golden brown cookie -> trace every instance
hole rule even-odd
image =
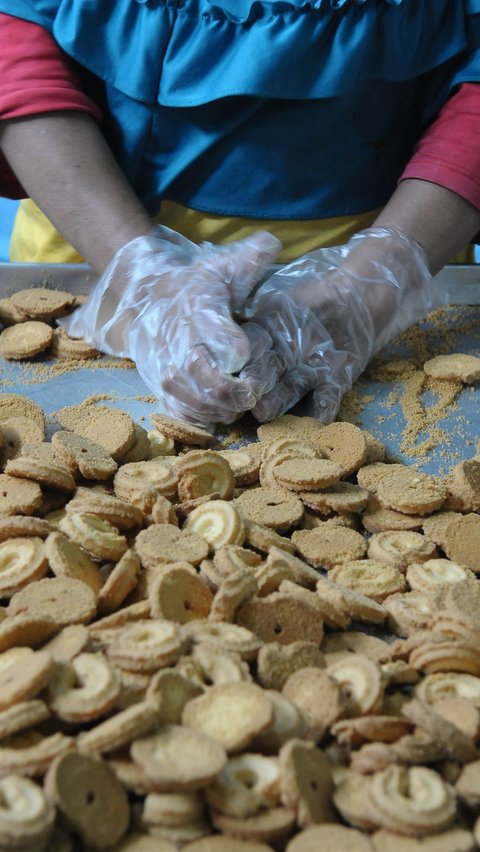
[[[343,469],[337,462],[327,459],[309,458],[296,458],[283,461],[275,467],[274,477],[281,486],[295,492],[314,491],[332,486],[339,481],[343,473]]]
[[[245,519],[275,530],[280,529],[285,530],[301,521],[303,513],[303,506],[300,500],[295,495],[287,493],[284,488],[261,488],[248,489],[235,500],[235,504]]]
[[[291,540],[302,556],[308,563],[316,567],[330,568],[351,560],[360,559],[365,555],[367,546],[363,536],[353,530],[337,527],[319,527],[312,530],[303,530],[294,532]]]
[[[37,321],[27,321],[5,328],[0,335],[0,355],[9,360],[21,360],[32,357],[46,350],[50,345],[52,340],[53,334],[51,327],[45,323]]]
[[[415,471],[410,471],[399,476],[395,473],[383,477],[377,487],[377,498],[383,506],[406,514],[424,514],[440,509],[445,501],[447,494],[446,487],[431,477]]]
[[[319,743],[332,726],[343,713],[345,704],[339,684],[324,669],[308,666],[298,670],[289,676],[282,689],[282,694],[287,698],[301,711],[306,723],[305,737]]]
[[[133,420],[124,412],[117,409],[98,405],[74,405],[62,409],[55,415],[64,428],[84,437],[88,438],[105,448],[116,461],[120,458],[133,446],[135,440],[135,432]]]
[[[10,297],[12,303],[19,312],[26,318],[43,319],[55,318],[65,315],[73,305],[75,301],[75,296],[68,292],[60,290],[48,289],[44,287],[31,288],[19,290]]]
[[[42,408],[28,397],[18,394],[5,394],[0,394],[0,424],[15,417],[24,417],[35,422],[43,429],[45,428],[45,416]]]
[[[318,748],[312,743],[293,738],[281,748],[279,756],[280,772],[281,800],[284,805],[295,812],[298,825],[304,827],[317,823],[330,822],[336,820],[336,815],[331,798],[334,787],[332,773],[327,759],[323,751]]]
[[[388,563],[397,569],[404,572],[409,564],[422,562],[436,557],[437,553],[434,541],[425,536],[410,530],[396,531],[391,530],[374,534],[368,541],[368,555],[370,559]]]
[[[100,357],[101,352],[85,340],[81,338],[76,339],[68,336],[62,327],[53,329],[53,335],[51,347],[52,354],[57,358],[64,360],[88,360]]]
[[[4,849],[38,850],[47,848],[55,820],[55,808],[49,801],[42,788],[29,779],[12,776],[0,779],[0,792],[2,803],[2,809],[0,817],[0,847]]]
[[[367,835],[361,833],[360,831],[332,823],[312,826],[302,831],[291,840],[287,847],[287,852],[323,852],[373,852],[373,848]]]
[[[363,510],[367,504],[369,496],[369,492],[358,485],[347,481],[343,481],[315,493],[301,492],[299,496],[304,504],[317,512],[324,514],[334,511],[343,513],[348,512],[359,512]]]

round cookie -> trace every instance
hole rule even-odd
[[[303,515],[303,504],[295,495],[291,495],[282,488],[265,488],[261,487],[244,491],[235,501],[235,504],[245,519],[272,529],[287,529],[300,521]]]
[[[367,442],[362,430],[348,422],[336,422],[324,427],[319,438],[318,442],[325,457],[338,463],[343,470],[343,476],[348,476],[357,471],[365,464],[367,457]]]
[[[53,335],[51,349],[53,355],[58,358],[64,360],[84,360],[98,358],[101,354],[96,348],[83,339],[75,339],[68,336],[62,328],[57,328],[53,330]]]
[[[432,378],[447,381],[460,381],[464,383],[471,383],[480,379],[480,358],[475,356],[461,353],[454,353],[447,355],[439,355],[425,362],[423,368],[425,373]]]
[[[6,328],[0,335],[0,355],[9,360],[20,360],[32,357],[46,350],[50,345],[53,337],[53,333],[51,327],[45,323],[36,321],[28,321]]]
[[[347,561],[361,559],[365,555],[367,546],[363,536],[353,530],[339,527],[326,526],[316,528],[312,530],[302,530],[294,532],[291,539],[301,555],[307,562],[315,567],[321,567],[330,568]]]
[[[476,514],[472,514],[462,517],[447,526],[444,535],[444,550],[449,559],[461,565],[469,568],[476,573],[480,572],[480,564],[479,560],[480,546],[480,516]]]
[[[19,394],[0,394],[0,424],[15,417],[24,417],[38,424],[40,428],[45,429],[45,418],[43,410],[40,406],[27,397]]]
[[[30,514],[40,507],[42,500],[42,492],[38,483],[5,474],[0,474],[0,515]]]
[[[19,290],[10,297],[12,303],[18,311],[26,317],[37,319],[46,319],[53,318],[65,315],[75,302],[75,296],[68,292],[60,290],[48,289],[39,287]]]
[[[172,438],[175,440],[188,445],[200,446],[204,446],[212,439],[212,435],[205,430],[186,422],[174,419],[165,414],[153,414],[151,418],[155,426],[162,434]]]
[[[117,409],[96,405],[75,405],[64,408],[57,412],[57,418],[65,429],[90,439],[105,448],[116,461],[120,458],[135,444],[135,431],[133,421],[129,415]]]

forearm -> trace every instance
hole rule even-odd
[[[375,222],[373,227],[397,227],[420,244],[426,253],[431,273],[435,274],[475,237],[480,230],[480,210],[455,193],[439,185],[422,180],[409,179],[401,182],[394,194]]]
[[[71,243],[99,275],[118,249],[133,238],[148,233],[152,226],[152,221],[121,171],[97,123],[89,116],[79,112],[58,112],[4,121],[0,125],[0,145],[13,170],[29,195],[49,218],[66,239]]]

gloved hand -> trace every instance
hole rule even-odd
[[[429,271],[423,249],[396,228],[371,228],[354,235],[346,245],[314,251],[300,258],[272,275],[246,304],[243,315],[251,321],[242,327],[246,330],[253,323],[267,331],[273,341],[273,348],[282,363],[282,374],[273,388],[262,397],[252,411],[259,421],[265,421],[281,415],[313,389],[307,412],[325,423],[334,420],[343,395],[363,371],[372,356],[394,336],[422,318],[427,312],[443,303],[442,297]]]
[[[60,324],[70,336],[84,338],[103,352],[132,359],[144,381],[159,399],[163,412],[205,427],[216,422],[232,422],[255,405],[265,392],[271,389],[279,374],[277,358],[271,350],[271,340],[267,332],[258,325],[244,332],[233,319],[233,310],[243,304],[253,286],[263,277],[281,247],[278,240],[266,232],[259,232],[244,240],[225,247],[216,247],[209,244],[198,246],[168,228],[158,226],[148,235],[136,238],[119,250],[91,292],[85,304]],[[248,361],[248,370],[242,371]]]

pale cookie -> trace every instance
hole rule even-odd
[[[144,568],[154,567],[173,562],[188,562],[194,566],[199,565],[202,560],[208,558],[209,546],[204,537],[189,529],[179,530],[176,526],[169,524],[154,524],[138,534],[135,540],[135,549],[139,555]]]
[[[362,622],[377,624],[383,623],[387,616],[387,612],[383,605],[360,593],[336,583],[334,583],[326,577],[320,577],[318,581],[317,590],[317,594],[321,597],[331,602],[340,612],[349,616]]]
[[[480,675],[480,656],[477,645],[472,645],[466,640],[457,640],[441,634],[433,634],[432,641],[426,640],[411,652],[409,659],[410,664],[427,673],[433,673],[439,671],[462,671],[476,675]]]
[[[195,508],[189,515],[184,525],[184,531],[201,536],[208,544],[210,549],[214,551],[227,545],[242,545],[245,539],[245,529],[241,512],[233,503],[220,500],[210,500],[209,502]]]
[[[212,435],[205,430],[186,422],[175,419],[163,414],[158,413],[151,416],[151,420],[159,431],[175,440],[184,444],[198,446],[204,446],[212,439]]]
[[[417,839],[410,837],[402,837],[395,833],[381,829],[375,832],[372,837],[375,852],[474,852],[475,842],[470,831],[460,828],[453,828],[438,834]]]
[[[46,539],[50,533],[54,531],[52,524],[47,520],[30,516],[16,515],[11,516],[0,517],[0,542],[5,542],[9,539],[20,537],[22,538],[31,537]]]
[[[33,700],[47,683],[53,670],[53,661],[49,654],[39,651],[24,656],[21,662],[21,666],[17,665],[12,657],[10,664],[0,669],[0,711],[8,708],[17,702]]]
[[[357,471],[357,481],[359,485],[374,495],[377,491],[378,485],[385,476],[389,476],[394,474],[398,476],[405,474],[409,474],[411,470],[407,465],[396,463],[375,462],[366,465]]]
[[[347,561],[329,570],[329,577],[334,581],[345,587],[349,588],[375,600],[381,602],[393,594],[403,592],[406,587],[405,576],[396,568],[392,565],[370,559],[358,559],[360,560]]]
[[[66,577],[54,577],[32,582],[13,596],[8,607],[9,615],[28,615],[37,618],[45,618],[52,619],[57,625],[59,629],[69,624],[78,623],[88,623],[96,612],[96,595],[90,587],[81,581]]]
[[[296,813],[297,823],[302,828],[316,823],[333,822],[337,818],[331,799],[334,786],[332,774],[328,761],[323,751],[315,747],[313,743],[293,739],[282,747],[279,754],[280,774],[280,796],[283,804]]]
[[[45,433],[43,427],[37,422],[26,417],[14,417],[1,423],[1,428],[3,439],[3,444],[1,452],[2,463],[4,463],[9,459],[15,458],[20,455],[27,455],[25,445],[30,442],[35,444],[45,441]]]
[[[251,746],[253,750],[266,754],[276,756],[283,745],[293,738],[301,737],[305,734],[306,724],[302,714],[298,707],[275,690],[268,690],[267,694],[273,706],[273,719],[271,725],[261,734],[255,737]]]
[[[286,530],[300,521],[303,515],[303,504],[296,496],[287,492],[282,487],[272,488],[265,488],[261,487],[244,491],[234,502],[244,519],[260,524],[268,528]]]
[[[215,778],[227,763],[226,751],[216,737],[208,736],[205,731],[196,730],[186,725],[165,725],[157,733],[137,739],[131,746],[131,755],[134,761],[140,765],[158,788],[169,792],[194,790],[203,787]]]
[[[0,793],[2,804],[0,816],[0,848],[7,850],[38,850],[45,849],[55,821],[55,808],[50,802],[42,789],[27,778],[21,778],[11,775],[0,780]]]
[[[134,550],[127,550],[118,562],[113,567],[107,578],[101,588],[98,595],[98,612],[103,615],[113,612],[118,609],[131,592],[136,588],[141,567],[140,559]]]
[[[66,823],[79,833],[85,845],[100,849],[115,845],[127,831],[130,815],[129,803],[125,789],[107,763],[100,758],[83,755],[72,752],[54,761],[47,774],[45,781],[45,787],[48,797],[58,808]]]
[[[410,473],[399,476],[392,474],[383,478],[380,482],[377,489],[377,497],[383,506],[408,514],[422,514],[432,512],[442,507],[448,494],[445,486],[429,476],[411,470]]]
[[[153,618],[167,619],[181,624],[190,621],[208,616],[212,605],[213,595],[205,584],[198,576],[193,566],[186,562],[171,563],[156,574],[149,589],[149,599]]]
[[[437,702],[452,698],[461,698],[466,699],[478,709],[480,709],[480,678],[464,673],[450,672],[427,675],[419,683],[415,688],[415,696],[425,703],[434,706]]]
[[[446,698],[435,703],[435,710],[440,716],[453,724],[474,741],[477,741],[480,729],[480,713],[469,700],[462,698]]]
[[[7,328],[2,331],[0,335],[0,355],[9,360],[21,360],[32,357],[42,352],[48,348],[52,342],[53,332],[50,326],[45,323],[37,321],[27,321]]]
[[[56,457],[69,468],[79,473],[87,479],[104,480],[114,475],[118,466],[109,453],[101,446],[90,439],[71,432],[58,431],[51,437]]]
[[[193,499],[217,492],[220,499],[229,500],[233,497],[235,484],[234,475],[227,460],[212,450],[193,450],[179,458],[175,466],[175,472],[178,479],[178,490],[179,498],[183,501]]]
[[[252,678],[248,664],[243,660],[238,653],[228,652],[222,651],[205,643],[200,643],[194,647],[192,654],[192,659],[195,665],[200,666],[202,679],[207,683],[215,685],[222,685],[228,683],[237,683],[243,681],[247,681],[251,682]]]
[[[178,827],[184,826],[202,818],[204,810],[204,801],[198,792],[166,793],[149,793],[145,799],[142,814],[142,823],[149,827],[153,826]]]
[[[142,620],[121,629],[108,647],[108,655],[114,664],[127,671],[150,672],[176,663],[186,648],[186,641],[181,632],[179,625],[169,621],[158,619],[154,620]]]
[[[370,496],[367,506],[362,515],[362,522],[364,529],[371,533],[377,533],[385,531],[406,531],[410,530],[417,531],[421,530],[423,524],[426,519],[427,515],[418,515],[408,514],[383,507],[375,495]]]
[[[472,809],[478,810],[480,803],[480,760],[477,760],[464,767],[455,785],[456,792],[462,802]]]
[[[365,464],[367,456],[367,445],[365,436],[361,429],[348,422],[335,422],[323,428],[317,442],[322,450],[325,457],[338,463],[343,468],[343,476],[348,476],[357,471]]]
[[[156,459],[140,462],[124,464],[119,468],[114,480],[115,495],[139,507],[145,513],[150,512],[158,494],[171,498],[176,496],[177,490],[177,479],[175,471],[167,464],[165,458],[161,457]]]
[[[336,722],[331,729],[332,735],[336,737],[338,743],[347,747],[354,748],[358,747],[369,741],[390,743],[396,741],[402,736],[408,734],[412,726],[406,719],[390,715],[370,715]]]
[[[18,702],[0,712],[0,739],[4,739],[26,729],[31,728],[43,722],[50,717],[50,711],[44,701],[37,699]]]
[[[67,514],[87,512],[96,515],[121,530],[128,529],[142,525],[143,517],[141,510],[127,502],[113,495],[90,489],[78,487],[74,497],[66,506]]]
[[[89,438],[106,449],[115,460],[121,458],[133,445],[135,441],[135,433],[133,420],[124,412],[117,409],[96,405],[82,406],[78,405],[64,408],[57,412],[56,417],[64,428],[82,436]]]
[[[294,641],[301,640],[311,641],[319,645],[323,637],[323,621],[321,615],[322,608],[320,602],[316,603],[314,595],[307,601],[291,594],[279,591],[271,594],[265,598],[254,597],[243,603],[238,610],[236,616],[238,624],[250,630],[264,642],[270,642],[277,641],[281,644],[287,645]]]
[[[431,559],[421,563],[414,563],[410,565],[407,570],[406,577],[411,589],[417,591],[428,593],[431,591],[438,591],[443,586],[453,583],[468,581],[476,581],[473,572],[447,559]]]
[[[391,766],[381,772],[374,775],[368,787],[368,796],[370,813],[379,826],[403,835],[412,836],[421,836],[435,833],[448,826],[453,820],[456,814],[456,805],[454,792],[437,773],[424,767],[409,767]]]
[[[88,360],[100,357],[101,352],[82,338],[76,338],[69,337],[63,328],[54,328],[51,349],[52,355],[57,358],[64,360]]]
[[[320,576],[319,572],[302,560],[283,550],[275,546],[269,547],[266,565],[273,567],[287,567],[292,574],[294,582],[299,585],[311,589],[315,589]]]
[[[4,474],[0,474],[0,514],[3,516],[21,514],[29,515],[39,508],[42,502],[42,492],[37,482],[33,482]]]
[[[369,496],[369,492],[360,486],[346,481],[342,481],[315,493],[302,492],[299,496],[304,504],[317,512],[324,514],[334,511],[343,513],[348,512],[359,512],[363,510],[367,504]]]
[[[234,621],[236,611],[241,604],[256,594],[258,587],[257,579],[250,569],[245,566],[234,571],[221,581],[211,604],[209,616],[210,620],[220,622],[227,622]]]
[[[304,458],[298,455],[298,451],[292,450],[285,450],[262,460],[259,471],[259,482],[262,487],[285,488],[277,479],[275,474],[278,467],[286,461],[298,461]]]
[[[53,713],[65,722],[76,723],[88,722],[106,714],[114,706],[122,687],[120,675],[108,662],[101,653],[81,653],[69,663],[57,664],[47,688],[48,704]]]
[[[324,657],[317,644],[303,640],[298,640],[288,645],[282,645],[277,642],[265,643],[260,649],[257,662],[257,678],[259,682],[265,689],[282,690],[288,679],[298,670],[306,668],[314,668],[323,669],[325,665]]]
[[[298,834],[290,841],[287,847],[287,852],[323,852],[374,852],[369,837],[357,830],[331,823],[309,827]]]
[[[262,557],[258,554],[241,546],[233,545],[228,545],[215,551],[213,558],[214,565],[222,578],[223,578],[236,571],[244,568],[248,566],[254,569],[262,563]]]
[[[176,507],[165,497],[159,494],[156,498],[154,503],[151,509],[150,514],[147,518],[147,523],[149,522],[155,524],[167,524],[178,525],[178,517],[176,511]]]
[[[296,458],[284,461],[275,467],[274,477],[282,487],[298,492],[303,491],[314,491],[331,486],[338,482],[343,474],[343,468],[336,462],[328,459]]]
[[[16,308],[11,300],[8,296],[7,298],[0,299],[0,323],[4,326],[14,325],[25,321],[25,316]]]
[[[151,457],[151,449],[147,431],[139,423],[134,423],[135,441],[132,447],[123,455],[121,460],[122,464],[133,463],[149,460]]]
[[[69,662],[79,654],[87,649],[89,638],[89,634],[88,629],[83,625],[78,624],[65,627],[52,639],[43,646],[43,650],[47,651],[51,656],[55,662]]]
[[[367,553],[370,559],[390,564],[400,571],[405,572],[407,566],[414,562],[419,563],[437,557],[436,544],[426,536],[409,530],[397,531],[392,530],[374,534],[369,540]]]
[[[414,698],[402,706],[402,712],[404,716],[427,733],[444,749],[445,753],[462,764],[470,762],[478,758],[478,752],[471,738],[464,733],[454,724],[443,718],[432,706],[425,704],[417,698]]]
[[[27,650],[40,646],[58,631],[58,626],[53,618],[42,616],[27,615],[21,615],[11,616],[3,619],[0,625],[0,653]]]
[[[245,543],[262,553],[268,553],[270,549],[274,547],[284,552],[294,554],[296,549],[290,539],[277,533],[273,530],[245,518],[244,517],[245,537]]]
[[[17,310],[27,318],[42,319],[54,318],[64,316],[74,304],[76,296],[66,291],[38,287],[19,290],[10,297],[11,301]]]
[[[444,535],[444,549],[447,556],[452,561],[469,568],[476,573],[480,572],[480,565],[478,555],[480,552],[480,516],[476,514],[470,514],[460,518],[453,523],[448,525]]]
[[[259,473],[260,463],[260,456],[250,451],[250,447],[242,447],[241,449],[231,450],[217,450],[217,455],[219,455],[227,461],[233,473],[236,486],[243,486],[257,482]]]
[[[74,739],[57,732],[49,736],[45,736],[39,732],[31,730],[9,738],[8,745],[0,745],[0,778],[12,774],[30,776],[43,776],[53,760],[74,748]]]
[[[384,444],[368,431],[364,429],[361,429],[365,438],[367,446],[367,456],[365,464],[367,465],[372,463],[381,462],[385,462],[386,454],[386,449]]]
[[[320,422],[312,417],[300,417],[295,415],[287,414],[279,417],[269,422],[261,424],[257,428],[257,436],[262,443],[269,442],[287,437],[291,437],[312,442],[316,446],[324,428]]]
[[[194,841],[183,848],[188,852],[225,852],[225,835],[211,835]],[[228,842],[228,848],[229,852],[271,852],[272,847],[266,845],[262,843],[249,840],[243,840],[229,837]],[[150,850],[145,849],[144,852],[164,852],[163,848],[157,848]],[[137,852],[143,852],[141,849]],[[124,851],[129,852],[129,850]]]
[[[134,740],[158,727],[160,718],[158,704],[146,701],[141,701],[113,715],[87,731],[80,733],[77,739],[78,751],[88,754],[101,754],[116,751],[128,745]]]
[[[212,783],[205,790],[206,799],[210,806],[223,814],[239,818],[244,818],[252,816],[264,808],[273,807],[279,803],[280,772],[277,761],[263,755],[252,753],[245,753],[229,759],[227,764]]]
[[[47,539],[45,545],[46,555],[51,569],[56,577],[69,577],[87,584],[97,595],[102,587],[102,577],[96,563],[82,550],[80,546],[61,532],[57,531],[50,534]]]
[[[294,532],[291,539],[303,558],[310,564],[316,567],[330,568],[348,561],[360,559],[365,555],[367,546],[363,536],[353,530],[337,527],[320,527],[313,530],[303,530]]]
[[[5,473],[18,478],[23,479],[31,480],[45,486],[67,492],[73,491],[76,487],[75,482],[68,468],[62,464],[56,463],[57,464],[46,463],[38,459],[21,456],[14,459],[10,459],[5,466]]]
[[[170,669],[157,671],[151,678],[146,693],[147,701],[158,706],[160,710],[160,724],[180,724],[183,710],[188,701],[203,693],[203,686],[184,676],[178,671]]]
[[[42,408],[36,403],[28,397],[18,394],[0,394],[0,424],[15,417],[23,417],[35,422],[40,428],[45,429],[45,416]]]
[[[38,537],[16,537],[0,543],[0,596],[5,598],[10,597],[34,580],[42,579],[48,571],[48,564],[44,542]]]
[[[182,716],[182,723],[218,740],[228,752],[240,751],[247,747],[254,737],[268,728],[273,719],[273,706],[259,686],[245,682],[210,687],[205,694],[193,699],[186,704]]]
[[[425,362],[423,366],[424,372],[429,376],[433,378],[445,381],[459,381],[469,384],[480,379],[480,358],[474,356],[461,353],[454,353],[447,355],[439,355]]]
[[[381,706],[386,682],[380,666],[372,660],[360,654],[350,654],[328,666],[326,673],[339,684],[343,694],[345,715],[354,716],[377,713]]]
[[[385,608],[388,613],[388,625],[391,631],[400,636],[407,637],[416,631],[428,627],[436,609],[436,604],[431,595],[414,592],[408,592],[404,594],[391,595],[384,603]]]
[[[480,604],[480,588],[476,583],[472,585],[471,581],[453,584],[448,587],[446,598],[446,607],[450,612],[452,616],[460,622],[472,627],[474,629],[478,629],[478,616]]]
[[[292,458],[309,458],[313,459],[321,457],[321,454],[317,448],[311,441],[293,436],[289,435],[282,436],[269,442],[260,442],[260,450],[261,460],[266,461],[279,455],[286,453]]]
[[[223,815],[215,811],[210,814],[214,826],[220,830],[229,844],[231,837],[247,841],[271,844],[276,848],[283,848],[287,840],[291,835],[295,825],[295,814],[290,810],[280,807],[263,810],[251,817],[240,819]]]
[[[216,649],[239,654],[242,659],[249,660],[255,658],[262,644],[261,640],[251,631],[238,625],[198,620],[188,623],[184,627],[184,633],[195,643],[204,643]]]
[[[332,795],[333,801],[336,807],[344,821],[358,828],[370,832],[378,827],[378,822],[374,821],[370,813],[368,791],[370,780],[363,775],[346,769],[342,775]]]
[[[461,462],[453,468],[453,484],[455,491],[455,495],[461,499],[462,503],[462,509],[467,509],[474,512],[480,512],[480,460],[470,459]],[[2,424],[2,428],[5,437],[5,430]]]
[[[67,514],[59,523],[59,530],[95,559],[117,561],[125,554],[128,549],[127,539],[119,533],[118,529],[108,522],[91,513],[78,513]]]
[[[298,670],[289,676],[283,687],[282,694],[287,698],[301,711],[306,723],[305,736],[317,743],[321,741],[332,725],[342,715],[345,704],[340,686],[323,668],[306,667]]]
[[[155,428],[154,430],[147,431],[147,436],[149,444],[149,450],[147,458],[155,458],[161,456],[171,456],[175,455],[175,444],[173,438],[169,437]]]
[[[322,653],[326,655],[327,664],[332,661],[336,654],[344,656],[349,653],[361,654],[378,663],[382,663],[390,659],[390,645],[383,640],[365,633],[351,630],[342,632],[332,633],[325,636],[322,645]]]

